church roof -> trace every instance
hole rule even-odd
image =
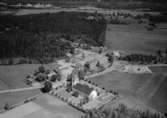
[[[79,84],[79,83],[75,85],[74,84],[73,88],[76,89],[76,90],[81,92],[87,95],[91,95],[90,94],[93,90],[93,88],[91,88],[87,85],[83,84]]]

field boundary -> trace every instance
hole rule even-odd
[[[10,106],[9,109],[9,110],[2,109],[0,110],[0,114],[6,112],[15,108],[22,105],[32,101],[36,99],[40,96],[42,95],[42,93],[38,93],[40,94],[37,94],[24,100],[20,102]]]

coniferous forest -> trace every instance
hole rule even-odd
[[[66,13],[62,12],[53,14],[48,13],[35,15],[28,15],[18,16],[8,15],[0,16],[0,58],[3,59],[16,58],[21,57],[40,61],[42,63],[46,63],[53,60],[53,58],[57,58],[65,56],[65,52],[72,52],[73,50],[71,43],[76,41],[96,46],[101,46],[104,44],[104,40],[101,38],[99,38],[101,34],[104,30],[106,26],[105,20],[103,18],[99,19],[90,20],[86,19],[90,14],[85,13]]]

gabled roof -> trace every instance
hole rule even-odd
[[[90,94],[93,90],[93,88],[91,88],[87,85],[83,84],[79,84],[79,83],[75,85],[74,84],[73,88],[87,95],[91,95]]]

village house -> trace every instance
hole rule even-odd
[[[72,89],[74,90],[72,91],[76,91],[81,95],[89,98],[89,100],[91,100],[95,99],[98,95],[97,91],[92,88],[91,88],[87,85],[86,84],[82,84],[78,83],[79,84],[74,85]]]

